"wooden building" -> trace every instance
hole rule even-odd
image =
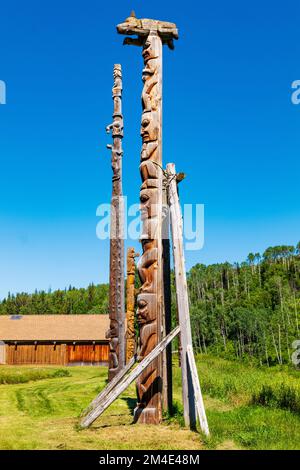
[[[43,365],[47,364],[66,365],[108,365],[109,344],[104,335],[109,328],[109,315],[18,315],[8,316],[0,316],[0,364],[20,365],[25,364],[38,364]]]

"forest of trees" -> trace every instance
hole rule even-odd
[[[195,347],[198,352],[212,352],[216,354],[243,359],[253,358],[262,364],[272,365],[290,362],[293,351],[292,344],[294,340],[300,340],[300,241],[297,246],[278,246],[268,248],[262,255],[250,253],[246,261],[240,264],[225,263],[209,265],[197,264],[188,273],[188,282],[190,298],[192,327]],[[36,292],[32,294],[21,293],[16,295],[10,295],[0,303],[0,314],[16,315],[37,314],[101,314],[108,313],[108,285],[103,284],[97,286],[91,285],[86,288],[76,289],[72,287],[52,292]],[[173,317],[176,318],[175,293],[173,285]]]
[[[95,285],[91,284],[86,288],[77,289],[71,286],[68,289],[44,292],[45,291],[36,291],[34,294],[20,293],[16,295],[8,294],[8,297],[0,303],[0,314],[17,315],[25,315],[30,314],[34,315],[41,314],[108,314],[108,294],[109,290],[107,284]]]
[[[195,346],[200,352],[205,352],[209,349],[218,354],[243,358],[253,357],[262,364],[280,364],[290,362],[291,358],[293,341],[300,339],[299,327],[300,318],[300,241],[296,247],[290,246],[278,246],[268,248],[262,255],[250,253],[246,262],[232,265],[228,263],[206,266],[198,264],[192,268],[188,274],[191,308],[191,315]]]

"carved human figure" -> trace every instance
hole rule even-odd
[[[113,371],[117,370],[119,365],[118,353],[119,347],[119,328],[118,321],[114,319],[110,319],[110,328],[106,333],[106,337],[109,341],[109,352],[110,350],[109,359],[109,369],[113,374]]]
[[[157,141],[159,133],[159,129],[157,112],[145,111],[142,116],[141,129],[141,136],[144,144],[145,143]]]
[[[158,202],[158,192],[156,187],[152,188],[146,188],[141,190],[140,195],[140,201],[141,203],[140,208],[142,227],[141,240],[147,239],[151,239],[155,240],[157,238],[158,220],[158,213],[160,209]]]
[[[137,318],[140,329],[140,337],[139,360],[141,360],[149,354],[153,350],[157,343],[157,314],[156,297],[155,293],[148,293],[144,292],[138,295],[137,304]],[[155,377],[157,365],[154,361],[147,369],[147,370],[138,382],[137,387],[139,406],[144,407],[147,403],[148,397],[147,393],[148,389]]]
[[[138,263],[138,270],[140,278],[142,285],[140,289],[141,292],[155,293],[157,288],[157,262],[158,252],[156,244],[153,240],[144,239],[146,240],[142,240],[143,251],[144,251]]]

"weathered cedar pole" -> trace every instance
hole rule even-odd
[[[127,269],[126,292],[126,302],[127,306],[126,313],[126,318],[127,322],[126,327],[126,363],[128,363],[135,354],[136,346],[135,323],[135,262],[135,257],[139,256],[131,246],[127,251]]]
[[[177,305],[181,335],[181,361],[182,383],[182,394],[183,400],[185,425],[189,426],[193,429],[196,428],[196,411],[198,414],[202,431],[207,435],[209,434],[208,426],[202,397],[196,365],[193,352],[188,293],[186,276],[185,261],[183,243],[183,223],[177,188],[176,174],[175,165],[170,162],[167,166],[167,171],[169,178],[168,192],[172,232],[172,237],[176,290]]]
[[[109,306],[110,328],[106,335],[109,340],[109,368],[108,377],[111,381],[125,365],[125,309],[124,286],[124,212],[122,190],[122,158],[123,152],[122,148],[123,128],[122,101],[122,74],[121,65],[115,63],[113,72],[114,82],[112,90],[112,95],[114,104],[113,123],[107,127],[107,132],[112,133],[113,145],[107,145],[107,148],[111,149],[112,159],[112,168],[113,172],[112,183],[111,216],[110,251],[110,276],[109,299]]]
[[[137,19],[134,14],[117,26],[117,31],[121,34],[138,36],[134,39],[126,37],[123,44],[132,44],[142,46],[143,50],[144,67],[142,77],[144,84],[142,95],[142,104],[143,110],[141,128],[142,145],[140,169],[142,181],[140,194],[142,227],[141,241],[143,253],[138,264],[138,270],[142,285],[137,300],[138,309],[137,316],[140,329],[140,338],[139,359],[145,358],[161,340],[163,321],[163,294],[162,235],[162,93],[162,45],[167,44],[172,47],[174,38],[178,37],[176,25],[169,23],[148,19]],[[161,357],[157,357],[138,378],[137,383],[138,402],[135,411],[135,421],[142,423],[157,424],[161,422],[162,416],[162,362]]]
[[[170,231],[169,233],[170,222],[167,192],[167,179],[164,177],[163,184],[163,210],[162,233],[163,266],[164,303],[163,332],[163,336],[166,336],[170,333],[172,324],[171,319],[171,279],[170,256]],[[168,410],[171,415],[173,411],[172,375],[172,344],[170,343],[167,347],[162,356],[163,362],[163,388],[162,395],[163,409]]]

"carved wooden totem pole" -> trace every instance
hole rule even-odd
[[[125,366],[125,310],[124,287],[124,212],[122,190],[122,158],[123,152],[122,148],[123,128],[122,101],[122,72],[121,65],[115,64],[113,73],[114,83],[112,90],[112,95],[114,103],[113,123],[107,127],[107,132],[112,133],[113,145],[107,145],[107,148],[111,149],[112,159],[112,168],[113,172],[112,183],[111,216],[110,251],[110,277],[109,300],[109,308],[110,328],[106,335],[109,340],[110,345],[109,360],[109,381]]]
[[[139,344],[135,355],[134,330],[134,303],[135,251],[130,247],[127,254],[127,349],[125,366],[124,333],[124,283],[123,270],[124,256],[123,233],[123,207],[121,174],[123,123],[121,107],[122,79],[120,66],[115,65],[113,94],[114,104],[114,121],[111,126],[114,143],[112,147],[113,187],[111,226],[110,277],[110,329],[108,333],[110,348],[109,378],[113,378],[82,414],[81,427],[89,427],[136,379],[138,401],[134,414],[135,421],[147,424],[159,424],[162,418],[162,407],[172,410],[172,371],[171,342],[180,332],[181,346],[180,356],[181,360],[183,402],[185,424],[195,430],[198,416],[202,432],[209,436],[209,431],[193,349],[183,244],[183,224],[177,184],[185,175],[176,173],[175,165],[169,163],[165,172],[162,165],[162,47],[165,43],[173,50],[173,40],[179,38],[176,24],[148,19],[139,19],[132,15],[116,27],[118,32],[135,38],[126,37],[123,43],[141,46],[144,63],[142,78],[144,84],[142,94],[142,114],[141,127],[142,147],[140,161],[140,171],[142,182],[140,193],[142,255],[138,263],[138,272],[141,283],[137,298],[137,319],[139,326]],[[171,222],[177,306],[179,325],[171,331],[171,316],[169,220],[166,216],[170,213]],[[141,362],[135,367],[137,358]]]
[[[135,353],[136,347],[135,320],[135,274],[136,270],[135,265],[135,257],[140,256],[135,252],[134,248],[128,248],[127,253],[127,281],[126,285],[127,301],[127,305],[126,318],[127,322],[126,335],[126,363],[128,363]]]
[[[144,85],[142,93],[142,114],[141,129],[142,145],[140,167],[142,183],[140,193],[142,228],[141,240],[143,253],[138,264],[138,270],[142,285],[137,298],[137,315],[140,331],[139,359],[146,357],[155,347],[161,339],[163,310],[163,280],[162,257],[162,123],[162,45],[167,44],[173,49],[173,40],[178,38],[176,24],[147,19],[138,19],[133,15],[117,26],[118,33],[129,35],[137,35],[137,38],[125,38],[124,43],[142,46],[144,63],[142,78]],[[162,381],[162,369],[161,356],[152,362],[142,373],[137,380],[138,403],[135,412],[135,422],[158,424],[162,418],[162,405],[161,401]]]

